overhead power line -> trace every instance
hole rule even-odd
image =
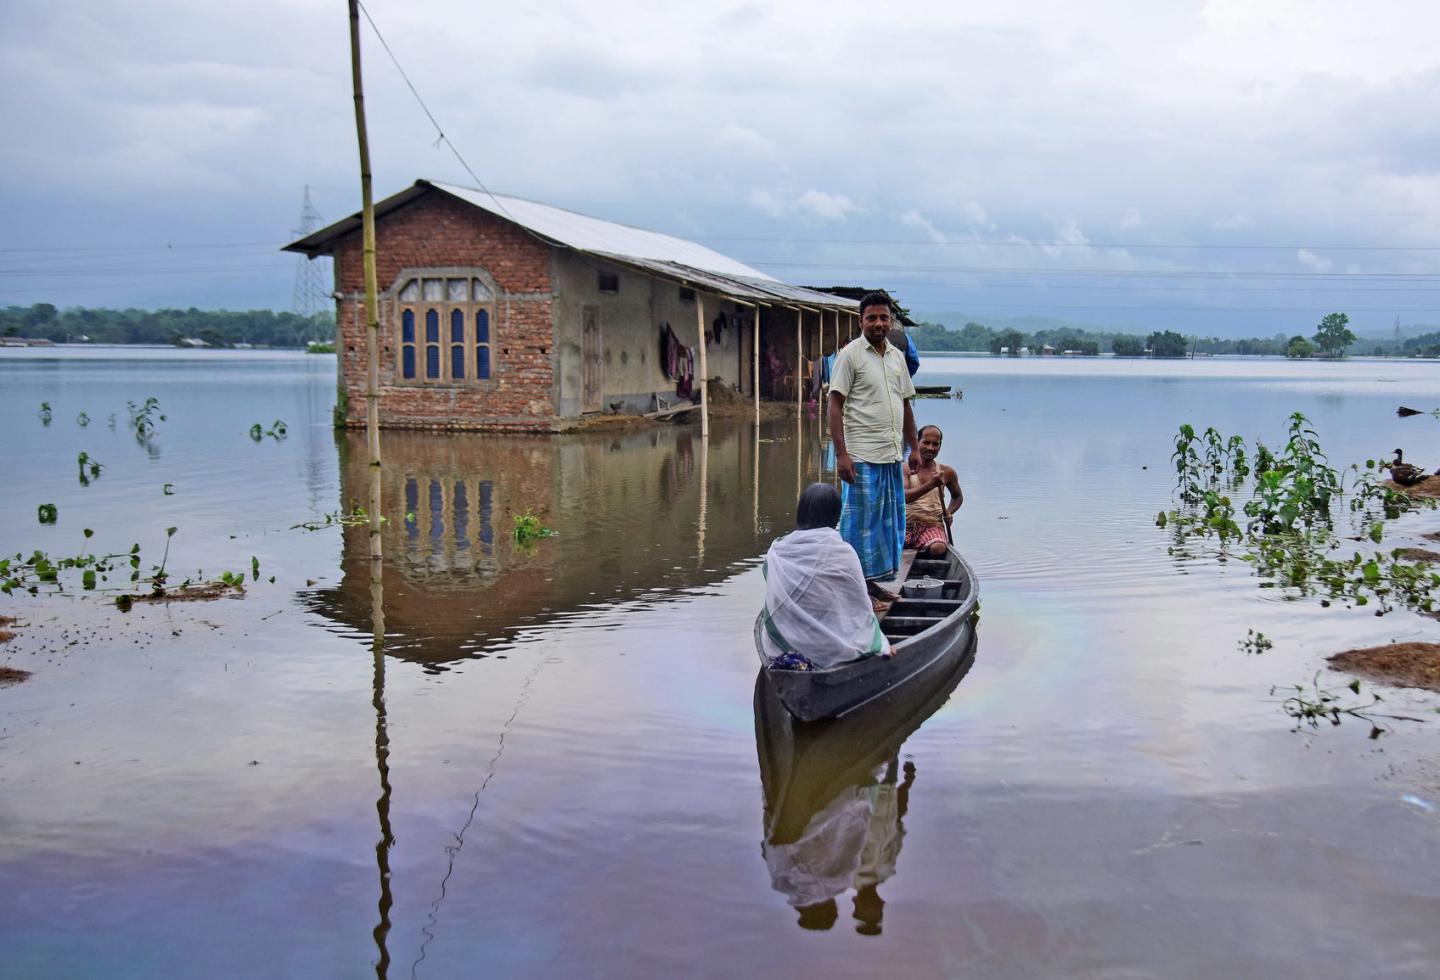
[[[1152,250],[1226,250],[1327,251],[1440,251],[1440,245],[1287,244],[1216,243],[1079,242],[1069,241],[978,239],[971,240],[859,239],[700,235],[693,237],[700,241],[757,242],[796,244],[830,244],[897,245],[937,247],[1057,248]]]

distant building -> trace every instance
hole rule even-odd
[[[699,383],[699,323],[704,323],[708,375],[749,396],[793,398],[805,372],[798,358],[812,359],[859,335],[853,299],[789,285],[694,242],[597,219],[540,203],[422,179],[375,205],[380,332],[380,418],[385,427],[560,431],[590,412],[643,412],[687,396]],[[355,214],[285,247],[311,257],[333,255],[337,302],[336,352],[347,425],[364,425],[367,364],[360,215]]]
[[[211,346],[204,339],[189,337],[191,338],[180,338],[177,342],[177,346],[192,348],[207,348]]]

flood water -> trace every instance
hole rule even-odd
[[[917,417],[940,425],[966,493],[955,540],[979,572],[983,607],[973,659],[942,687],[835,730],[787,732],[757,696],[751,625],[763,593],[759,556],[790,525],[798,487],[829,474],[818,418],[716,422],[707,451],[694,426],[537,438],[385,433],[385,567],[373,591],[364,528],[292,529],[366,499],[364,438],[332,433],[334,358],[283,353],[144,350],[2,350],[0,550],[77,554],[90,527],[97,552],[141,549],[146,567],[159,561],[169,526],[171,580],[261,568],[244,598],[115,610],[103,596],[0,597],[0,613],[21,619],[0,660],[34,676],[0,688],[0,976],[811,976],[1440,976],[1440,695],[1379,687],[1393,713],[1431,717],[1371,740],[1363,721],[1296,733],[1271,686],[1347,683],[1323,658],[1346,648],[1437,636],[1436,622],[1401,610],[1382,617],[1262,590],[1246,565],[1173,559],[1153,515],[1171,506],[1171,439],[1182,421],[1281,444],[1289,412],[1308,414],[1333,462],[1363,460],[1402,445],[1417,463],[1440,466],[1440,429],[1431,418],[1396,419],[1396,405],[1440,406],[1440,367],[1417,362],[1300,363],[1222,358],[1174,363],[927,357],[917,381],[961,387],[964,399],[917,401]],[[167,417],[147,448],[128,431],[126,403],[153,395]],[[558,533],[526,550],[512,540],[513,516],[530,508]],[[1417,544],[1440,520],[1422,512],[1393,524],[1386,546]],[[383,655],[372,654],[371,620],[378,599],[386,622]],[[1237,648],[1249,628],[1275,641],[1261,657]],[[76,478],[82,450],[106,467],[88,487]],[[280,418],[284,440],[247,434]],[[59,521],[42,527],[35,508],[50,501]]]

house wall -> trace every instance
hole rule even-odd
[[[377,219],[377,281],[381,291],[379,308],[382,339],[380,374],[380,410],[382,426],[401,428],[439,428],[544,431],[556,429],[556,359],[552,329],[551,248],[511,223],[492,216],[440,192],[435,191]],[[449,384],[400,384],[394,289],[403,270],[478,268],[488,273],[497,288],[491,323],[492,371],[489,381]],[[357,231],[337,241],[334,253],[335,289],[344,295],[337,303],[337,345],[346,424],[363,426],[365,417],[366,351],[361,233]]]
[[[685,346],[697,346],[696,302],[681,300],[679,283],[620,266],[610,265],[594,257],[556,249],[551,271],[556,291],[554,307],[559,384],[558,409],[561,416],[577,416],[581,413],[583,379],[582,348],[583,308],[596,306],[600,318],[602,411],[646,412],[655,408],[655,394],[674,399],[677,384],[666,376],[659,357],[661,325],[668,323]],[[707,329],[722,312],[727,318],[718,340],[709,343],[706,352],[708,374],[732,386],[739,384],[750,393],[750,309],[701,293]],[[599,273],[618,275],[618,292],[600,292]],[[732,326],[737,313],[746,326],[736,331]],[[695,370],[699,374],[698,349]]]

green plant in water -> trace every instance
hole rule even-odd
[[[42,525],[54,525],[58,518],[58,509],[54,503],[39,504],[37,510],[38,521]]]
[[[252,425],[249,431],[250,438],[256,442],[261,442],[266,435],[278,441],[283,440],[289,431],[283,420],[277,419],[269,429],[265,429],[261,423],[256,423]]]
[[[91,420],[87,413],[81,411],[76,418],[77,423],[82,427],[85,427],[89,425]]]
[[[138,568],[139,558],[138,544],[127,554],[91,555],[87,541],[93,536],[93,530],[86,527],[83,531],[84,544],[80,553],[73,557],[54,558],[38,549],[28,556],[18,553],[0,560],[0,591],[8,595],[19,589],[35,595],[43,588],[52,591],[64,591],[63,573],[79,571],[82,589],[89,590],[97,588],[100,582],[108,581],[108,575],[120,563],[128,559],[134,568]],[[131,577],[138,576],[138,570]]]
[[[38,415],[43,425],[48,426],[52,422],[53,414],[50,404],[42,401]]]
[[[528,509],[523,513],[513,515],[514,527],[513,534],[515,542],[522,546],[533,546],[536,541],[558,534],[555,530],[544,525],[539,518]]]
[[[344,527],[361,526],[369,523],[369,516],[367,511],[357,504],[352,504],[352,509],[348,512],[339,511],[327,513],[319,519],[304,522],[291,526],[290,529],[301,529],[309,531],[315,531],[335,526]],[[386,520],[382,517],[382,523]]]
[[[1295,692],[1281,701],[1281,710],[1296,722],[1293,731],[1300,731],[1303,725],[1317,731],[1322,721],[1338,727],[1346,716],[1366,721],[1371,727],[1368,737],[1373,740],[1390,730],[1375,719],[1423,723],[1424,719],[1400,715],[1376,713],[1373,709],[1383,703],[1383,698],[1371,691],[1369,701],[1346,704],[1340,690],[1347,689],[1356,696],[1361,693],[1361,681],[1353,680],[1341,688],[1320,688],[1318,671],[1307,690],[1305,685],[1296,684],[1291,687]],[[1273,686],[1270,690],[1272,697],[1279,688]]]
[[[161,563],[155,571],[151,579],[154,591],[158,593],[164,591],[164,586],[168,578],[166,571],[166,566],[168,562],[168,552],[170,541],[178,529],[173,526],[166,529],[166,541]],[[137,576],[131,576],[133,580]]]
[[[1195,448],[1196,434],[1193,426],[1187,423],[1181,425],[1175,441],[1175,449],[1171,458],[1177,472],[1177,491],[1182,501],[1188,504],[1198,500],[1202,492],[1201,477],[1201,463],[1199,455]]]
[[[1180,561],[1208,555],[1223,563],[1236,541],[1243,548],[1238,557],[1253,565],[1263,588],[1281,588],[1303,596],[1319,596],[1324,606],[1336,601],[1359,607],[1377,603],[1377,616],[1400,606],[1428,612],[1440,607],[1440,576],[1423,564],[1402,559],[1396,551],[1344,555],[1334,526],[1333,503],[1345,495],[1340,473],[1331,467],[1309,422],[1301,413],[1290,416],[1287,443],[1278,457],[1257,443],[1254,490],[1242,509],[1248,520],[1243,528],[1237,522],[1231,498],[1202,483],[1199,473],[1214,476],[1213,464],[1200,461],[1193,450],[1194,428],[1183,424],[1175,442],[1180,508],[1158,514],[1154,522],[1174,536],[1169,552]],[[1434,501],[1397,492],[1381,484],[1378,463],[1369,459],[1363,469],[1358,465],[1349,468],[1355,475],[1348,500],[1357,540],[1383,541],[1385,521],[1417,507],[1435,506]],[[1236,461],[1244,458],[1243,440],[1233,437],[1222,444],[1234,487],[1238,492],[1244,480]],[[1203,541],[1219,539],[1214,551],[1203,548]],[[1208,436],[1204,445],[1212,448],[1220,439]]]
[[[129,412],[129,424],[139,442],[147,442],[155,433],[158,421],[164,421],[168,418],[160,412],[158,398],[151,396],[146,398],[143,404],[137,406],[134,401],[127,401],[127,408]]]
[[[1207,427],[1202,436],[1204,448],[1204,462],[1210,481],[1217,481],[1225,471],[1228,460],[1225,442],[1219,432],[1213,427]]]
[[[165,483],[162,487],[162,493],[167,496],[174,495],[175,492],[174,485],[170,483]]]
[[[88,486],[91,481],[99,477],[104,466],[87,453],[82,451],[77,458],[77,462],[79,473],[79,481],[82,486]]]
[[[1250,654],[1262,654],[1273,648],[1273,642],[1261,632],[1251,629],[1247,629],[1247,637],[1238,643],[1240,651]]]

